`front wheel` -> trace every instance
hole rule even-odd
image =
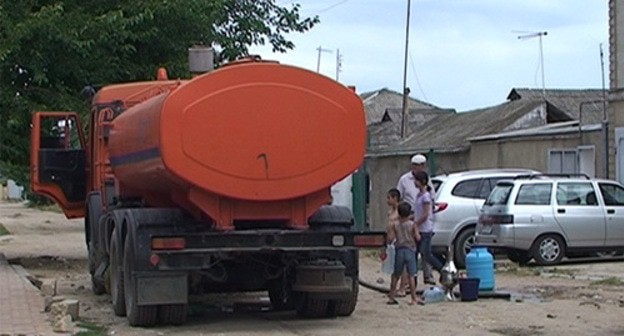
[[[565,245],[561,237],[553,234],[547,234],[538,238],[533,244],[531,250],[533,257],[538,265],[546,266],[555,265],[559,263],[565,255]]]

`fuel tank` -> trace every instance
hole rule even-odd
[[[325,189],[351,173],[361,165],[364,156],[366,131],[364,111],[361,100],[352,90],[329,78],[310,71],[273,62],[250,61],[226,66],[220,69],[194,78],[128,109],[112,121],[108,144],[109,158],[122,195],[152,198],[159,195],[161,205],[176,205],[176,197],[168,196],[188,194],[190,190],[232,199],[256,202],[275,201],[302,198]]]

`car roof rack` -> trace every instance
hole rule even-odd
[[[584,173],[541,173],[539,174],[531,174],[519,175],[514,178],[515,179],[528,179],[551,178],[555,178],[559,177],[564,178],[585,178],[583,179],[591,180],[590,176]]]

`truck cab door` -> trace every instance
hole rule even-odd
[[[78,114],[70,112],[38,112],[33,115],[31,135],[31,186],[32,192],[51,198],[61,207],[67,218],[85,217],[85,202],[87,182],[87,167],[84,137]]]

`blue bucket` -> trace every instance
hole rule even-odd
[[[478,278],[459,278],[459,282],[461,301],[476,301],[478,298],[480,279]]]

